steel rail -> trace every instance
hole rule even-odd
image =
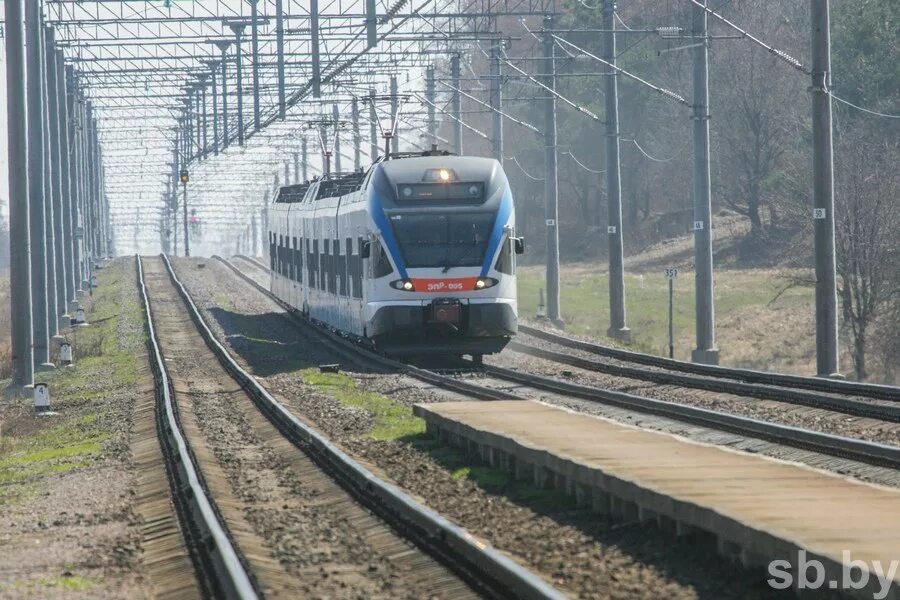
[[[363,362],[381,369],[386,369],[407,374],[417,379],[444,389],[482,400],[519,400],[524,399],[513,394],[480,386],[407,364],[372,351],[350,340],[338,335],[323,325],[300,315],[295,308],[284,302],[269,290],[222,257],[212,257],[221,262],[242,279],[280,306],[299,324],[307,327],[333,350],[357,363]],[[239,256],[242,259],[267,272],[268,268],[252,258]]]
[[[823,454],[852,460],[871,465],[881,466],[900,470],[900,447],[822,433],[786,425],[775,424],[741,416],[614,391],[591,387],[523,373],[499,367],[484,365],[485,373],[498,379],[512,382],[537,389],[660,416],[717,430],[768,441],[785,446],[814,451]],[[238,274],[268,296],[278,301],[271,293],[227,261],[220,258]],[[257,260],[246,256],[238,256],[243,260],[268,273],[268,268]]]
[[[419,503],[399,488],[380,479],[321,434],[301,421],[276,399],[251,375],[238,364],[208,326],[189,293],[177,276],[168,258],[162,255],[172,282],[188,309],[192,320],[207,344],[223,366],[248,394],[267,418],[293,443],[315,460],[352,495],[393,526],[399,528],[407,538],[437,557],[480,590],[494,597],[541,598],[564,599],[564,595],[547,582],[430,509]]]
[[[900,470],[900,447],[833,435],[759,420],[697,407],[562,381],[547,377],[523,373],[491,365],[485,365],[485,372],[494,377],[541,390],[665,417],[679,421],[764,440],[787,446],[814,451],[871,465],[881,466]]]
[[[715,377],[740,380],[746,382],[809,390],[828,393],[852,395],[880,400],[900,401],[900,387],[776,373],[746,369],[699,364],[610,347],[575,339],[519,323],[520,332],[567,347],[572,348],[615,359],[666,369]]]
[[[654,371],[636,367],[611,364],[553,351],[514,340],[507,346],[511,350],[546,360],[596,372],[657,383],[770,400],[828,410],[849,415],[873,418],[893,422],[900,422],[900,405],[886,405],[795,389],[709,376],[668,371]]]
[[[165,366],[145,284],[142,260],[136,256],[137,278],[144,310],[148,349],[151,356],[151,366],[154,376],[157,401],[156,410],[157,431],[163,450],[174,502],[201,584],[212,588],[210,596],[251,600],[258,597],[257,588],[242,559],[233,544],[217,508],[210,496],[194,455],[184,436],[174,403],[172,383]]]

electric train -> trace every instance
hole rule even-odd
[[[477,362],[485,354],[499,352],[517,332],[516,256],[524,251],[524,241],[516,236],[513,196],[501,165],[495,159],[455,156],[433,150],[420,154],[393,155],[390,160],[379,160],[367,170],[321,177],[310,182],[281,187],[269,208],[269,254],[272,293],[309,318],[394,356],[432,354],[471,355]]]

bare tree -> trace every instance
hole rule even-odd
[[[897,246],[900,239],[900,198],[897,194],[900,184],[896,166],[900,160],[900,147],[894,142],[875,143],[856,126],[853,135],[838,137],[836,172],[836,238],[838,257],[839,290],[842,299],[844,324],[849,330],[852,338],[852,355],[856,379],[863,380],[868,376],[866,354],[871,329],[880,313],[887,308],[899,292],[897,278],[900,273],[900,253]]]

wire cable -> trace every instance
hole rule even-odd
[[[601,174],[606,172],[606,169],[601,170],[597,170],[589,168],[578,159],[572,152],[568,151],[561,152],[567,155],[578,165],[583,169],[592,173],[597,174]]]
[[[900,119],[900,115],[883,113],[879,112],[859,106],[837,96],[831,92],[829,92],[831,97],[839,102],[849,106],[865,113],[880,117],[892,119]]]
[[[683,147],[677,150],[675,154],[669,158],[665,159],[657,158],[651,155],[641,147],[637,140],[633,139],[622,139],[622,141],[631,142],[644,156],[650,160],[655,162],[662,163],[670,162],[678,157],[683,152]]]
[[[519,162],[515,156],[508,157],[508,159],[513,161],[518,167],[526,177],[535,181],[544,181],[544,178],[539,178],[532,175],[525,170]]]
[[[652,89],[662,95],[678,102],[688,107],[693,107],[685,98],[667,89],[654,85],[639,77],[599,57],[576,45],[552,33],[552,37],[581,53],[594,59],[606,65],[619,73]]]
[[[786,63],[795,69],[810,76],[811,71],[802,65],[802,63],[785,52],[771,46],[761,40],[698,1],[699,0],[686,0],[736,31],[780,60]]]

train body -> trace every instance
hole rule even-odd
[[[522,240],[516,237],[513,197],[501,165],[492,159],[428,153],[374,163],[368,170],[281,187],[268,211],[271,290],[282,300],[314,320],[371,344],[392,355],[449,354],[480,356],[500,351],[517,331],[516,278],[516,254],[523,250]]]

